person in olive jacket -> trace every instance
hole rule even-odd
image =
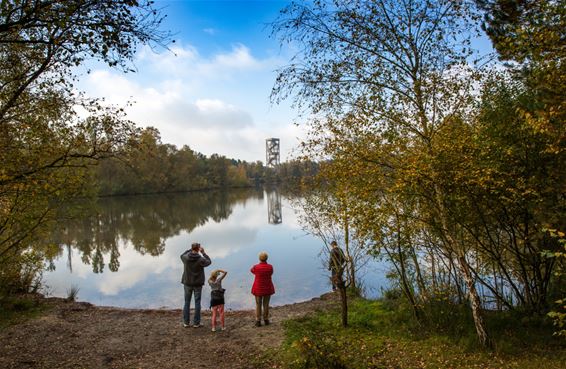
[[[251,268],[251,273],[255,275],[255,276],[251,292],[255,296],[256,306],[256,326],[261,326],[261,318],[263,317],[265,326],[269,324],[269,304],[271,295],[275,294],[275,289],[272,280],[273,269],[272,265],[267,263],[268,256],[266,252],[261,252],[259,255],[259,263],[255,265]]]
[[[336,291],[338,286],[344,287],[343,274],[347,261],[345,254],[334,239],[331,243],[331,248],[329,258],[329,263],[328,268],[331,272],[332,291]]]
[[[184,268],[181,282],[183,283],[184,288],[183,327],[190,327],[190,304],[193,292],[195,297],[195,309],[193,322],[192,326],[196,328],[200,327],[202,286],[203,286],[205,282],[204,268],[211,264],[211,260],[199,243],[193,243],[190,250],[185,251],[181,256],[181,259],[184,265]]]

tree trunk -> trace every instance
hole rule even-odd
[[[341,308],[342,326],[347,328],[348,324],[348,305],[347,300],[346,287],[342,275],[339,275],[338,279],[339,278],[337,286],[340,294],[341,304]]]
[[[347,268],[347,272],[348,272],[352,289],[356,294],[358,293],[357,288],[355,276],[355,264],[352,255],[350,254],[349,241],[350,240],[349,233],[349,222],[347,206],[345,206],[344,217],[344,229],[345,233],[344,235],[345,247],[346,255],[348,259]]]
[[[482,346],[489,348],[493,347],[493,344],[487,332],[481,306],[481,301],[478,293],[467,261],[463,255],[459,255],[458,259],[468,291],[475,326],[478,338]]]
[[[425,301],[427,300],[427,291],[423,276],[422,275],[420,268],[419,261],[414,248],[411,244],[410,247],[410,251],[411,257],[413,261],[415,269],[415,275],[419,291],[420,298]]]
[[[481,301],[477,291],[469,265],[465,257],[465,252],[462,245],[458,244],[451,230],[448,219],[448,214],[443,201],[442,191],[439,187],[435,187],[436,197],[437,204],[445,242],[450,251],[454,251],[461,270],[463,275],[464,281],[468,289],[468,293],[472,311],[475,326],[478,338],[482,346],[489,348],[493,346],[492,342],[488,334],[482,312]]]
[[[401,285],[405,295],[408,299],[411,305],[415,319],[420,323],[422,318],[422,315],[419,308],[415,298],[413,290],[408,280],[404,253],[402,249],[401,243],[400,232],[400,226],[397,229],[397,252],[399,259],[400,275],[400,279]]]
[[[430,251],[431,264],[431,268],[432,284],[433,294],[435,295],[437,291],[437,284],[436,267],[434,253],[433,251]]]

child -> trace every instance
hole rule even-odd
[[[226,271],[218,269],[213,271],[210,276],[208,282],[211,288],[211,297],[210,304],[212,311],[212,332],[216,331],[216,317],[218,313],[220,315],[221,329],[223,331],[225,330],[224,307],[224,295],[225,289],[223,289],[221,284],[222,280],[226,277],[227,273]]]

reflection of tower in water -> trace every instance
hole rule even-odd
[[[268,224],[278,224],[282,223],[281,197],[279,192],[280,191],[277,190],[273,191],[267,192],[268,216]]]
[[[276,190],[267,192],[268,213],[268,224],[278,224],[282,223],[281,197],[278,190]],[[266,166],[274,169],[278,172],[280,161],[280,140],[277,138],[268,138],[266,141]]]

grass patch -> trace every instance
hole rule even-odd
[[[11,296],[0,299],[0,331],[12,325],[17,324],[36,317],[42,314],[47,309],[47,305],[41,302],[41,300],[34,296],[22,295],[24,296]]]
[[[552,336],[553,326],[543,318],[526,318],[517,313],[500,313],[487,316],[488,325],[496,346],[495,351],[487,351],[479,347],[467,309],[453,306],[435,306],[436,312],[426,325],[418,325],[412,318],[409,310],[401,303],[352,299],[349,304],[349,327],[342,328],[339,310],[319,312],[312,316],[285,322],[286,338],[282,348],[276,352],[269,352],[265,365],[271,368],[300,369],[321,368],[328,369],[427,368],[563,368],[566,361],[566,340]]]

